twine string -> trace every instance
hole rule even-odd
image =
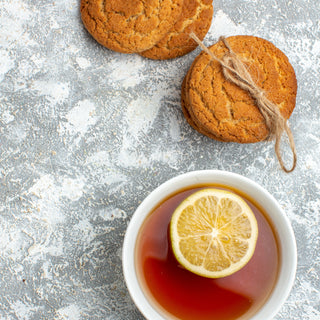
[[[250,93],[264,118],[267,127],[269,131],[269,134],[266,140],[275,140],[275,152],[280,165],[283,170],[288,173],[293,171],[295,169],[297,160],[297,155],[293,135],[290,129],[287,120],[280,114],[279,107],[267,98],[264,91],[254,82],[246,66],[243,62],[232,49],[227,41],[224,37],[220,37],[220,39],[228,50],[228,52],[220,59],[204,45],[202,41],[192,32],[190,36],[212,59],[220,63],[223,74],[227,80],[235,84],[239,87]],[[282,158],[280,149],[281,139],[284,132],[285,132],[288,138],[290,147],[293,157],[291,169],[286,167]]]

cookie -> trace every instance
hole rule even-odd
[[[181,104],[183,113],[186,119],[190,126],[200,133],[209,137],[210,138],[220,141],[225,141],[219,138],[218,138],[211,133],[205,130],[200,126],[197,125],[193,120],[192,110],[193,109],[189,108],[189,103],[187,97],[186,90],[187,92],[187,86],[189,73],[188,72],[183,81],[181,89]]]
[[[174,58],[182,56],[192,51],[198,46],[196,42],[189,37],[190,32],[194,32],[202,41],[210,28],[213,14],[212,0],[185,0],[182,9],[182,13],[172,29],[167,35],[158,42],[155,46],[148,50],[139,54],[148,58],[161,60]]]
[[[252,96],[246,91],[225,79],[220,63],[211,59],[207,53],[202,52],[196,59],[187,77],[184,91],[184,107],[188,112],[187,116],[192,119],[193,127],[212,138],[222,141],[244,143],[251,143],[265,140],[269,134],[264,118],[260,112]],[[285,119],[289,118],[295,106],[297,87],[297,83],[294,70],[285,54],[268,41],[257,37],[249,36],[234,36],[226,39],[231,48],[246,65],[254,81],[265,93],[268,99],[279,106],[279,111]],[[228,50],[223,42],[219,42],[209,48],[220,60]]]
[[[173,26],[179,17],[182,10],[183,0],[107,0],[81,0],[81,4],[80,8],[82,21],[89,32],[100,44],[112,50],[124,53],[130,53],[146,51],[151,48],[165,36]]]

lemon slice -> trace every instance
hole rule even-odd
[[[180,264],[188,270],[199,275],[210,278],[218,278],[230,275],[244,267],[253,255],[255,249],[258,233],[258,228],[256,219],[254,214],[245,201],[239,196],[231,192],[223,190],[209,188],[211,189],[203,189],[194,193],[188,197],[176,208],[171,219],[170,226],[170,234],[173,253]]]

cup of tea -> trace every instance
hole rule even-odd
[[[135,211],[128,226],[124,239],[122,256],[124,278],[129,292],[134,302],[146,319],[153,320],[177,319],[188,320],[194,319],[247,320],[270,320],[276,315],[288,296],[294,282],[297,264],[297,253],[295,237],[290,222],[285,213],[273,196],[257,183],[241,175],[229,172],[216,170],[204,170],[185,173],[166,181],[147,196]],[[169,227],[172,214],[180,203],[190,195],[203,188],[217,188],[235,193],[245,200],[255,215],[258,225],[258,236],[254,253],[248,263],[238,271],[225,277],[212,279],[194,274],[179,264],[171,248]]]

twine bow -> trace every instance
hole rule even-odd
[[[226,79],[248,92],[255,100],[256,104],[264,118],[266,125],[269,130],[269,134],[266,140],[275,140],[275,153],[282,169],[288,173],[293,171],[296,167],[297,157],[293,135],[290,129],[287,121],[281,114],[277,105],[275,104],[266,97],[265,93],[253,80],[245,65],[233,51],[227,41],[224,37],[220,37],[220,39],[229,51],[220,59],[213,54],[193,32],[190,33],[190,37],[197,42],[200,47],[214,60],[220,63],[224,75]],[[293,160],[291,168],[286,167],[282,158],[280,148],[281,138],[284,132],[287,134],[291,151],[293,156]]]

